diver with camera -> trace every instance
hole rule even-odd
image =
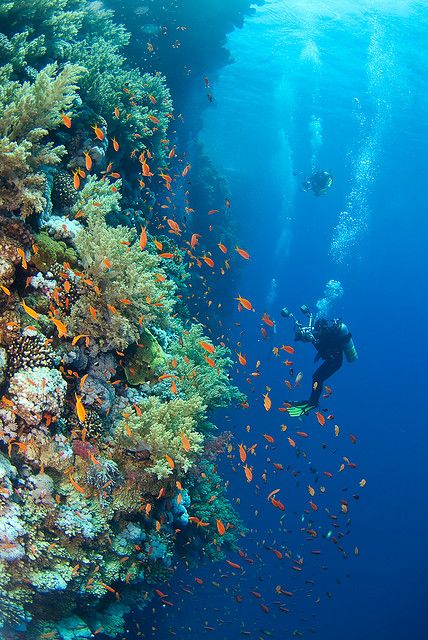
[[[287,410],[290,416],[295,417],[305,415],[318,405],[325,381],[342,367],[344,353],[348,362],[353,362],[357,360],[358,356],[352,337],[345,323],[339,318],[328,320],[322,317],[316,320],[307,305],[301,305],[300,310],[308,318],[308,324],[304,325],[286,308],[281,309],[281,316],[294,319],[295,340],[312,343],[317,351],[315,362],[322,358],[323,362],[312,375],[312,391],[308,401],[293,402]]]

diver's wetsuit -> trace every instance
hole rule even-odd
[[[316,362],[320,358],[324,360],[320,367],[314,372],[312,379],[312,391],[308,403],[316,406],[323,391],[324,382],[337,371],[341,368],[343,361],[343,351],[353,338],[344,323],[335,323],[330,326],[324,326],[315,337],[314,345],[317,350]]]

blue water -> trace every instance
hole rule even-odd
[[[205,580],[191,596],[179,595],[179,609],[153,612],[154,637],[196,637],[207,634],[217,640],[238,637],[242,631],[251,631],[251,638],[266,637],[261,630],[270,631],[275,638],[293,637],[293,631],[326,640],[374,638],[378,640],[425,639],[428,635],[426,615],[428,556],[426,552],[427,511],[426,504],[426,339],[427,286],[426,251],[428,236],[426,189],[428,101],[428,77],[426,73],[427,3],[406,1],[271,0],[246,19],[244,27],[229,34],[226,47],[234,60],[211,79],[214,102],[205,108],[199,140],[228,182],[231,199],[230,215],[237,221],[239,244],[252,254],[231,297],[239,294],[252,300],[256,313],[242,312],[228,319],[232,347],[247,353],[247,375],[235,374],[250,399],[250,410],[230,412],[222,425],[235,431],[236,442],[259,443],[256,457],[251,459],[256,478],[248,484],[235,459],[222,462],[232,497],[241,500],[237,507],[251,532],[241,546],[255,564],[230,556],[246,568],[234,577],[224,563],[189,573],[181,568],[171,586],[180,595],[180,579],[193,584],[195,574]],[[335,441],[332,423],[321,429],[312,414],[296,427],[311,434],[303,447],[309,457],[298,459],[285,438],[297,425],[276,410],[285,400],[305,395],[310,387],[313,353],[309,344],[297,347],[294,370],[303,372],[302,389],[290,391],[282,384],[287,370],[272,354],[272,347],[292,343],[292,323],[279,317],[284,304],[296,311],[303,302],[312,306],[322,295],[325,283],[333,278],[341,281],[345,293],[331,312],[347,321],[359,352],[359,362],[344,367],[330,382],[335,394],[323,403],[344,432]],[[349,514],[340,516],[347,558],[329,540],[306,541],[299,529],[310,518],[326,532],[328,513],[338,513],[343,496],[349,501]],[[300,190],[301,178],[319,167],[334,174],[334,186],[324,198]],[[316,485],[320,508],[316,514],[304,514],[308,501],[307,485],[317,480],[312,469],[335,471],[330,485],[320,477]],[[266,546],[305,556],[304,571],[296,573],[288,560],[279,561]],[[278,333],[262,339],[259,319],[266,310],[277,323]],[[265,501],[267,493],[278,486],[287,508],[284,516]],[[292,466],[300,475],[274,473],[268,459]],[[199,109],[203,85],[188,96],[189,114]],[[359,466],[337,478],[342,456],[347,456]],[[261,402],[268,385],[275,409],[267,414]],[[275,435],[275,445],[265,451],[262,433]],[[294,592],[292,599],[275,594],[275,584]],[[262,377],[245,380],[260,359]],[[290,607],[290,614],[279,610],[276,599]],[[266,485],[260,478],[265,467],[269,469]],[[279,427],[284,421],[290,429],[285,435]],[[359,488],[360,478],[367,478],[367,487]],[[249,594],[251,589],[261,593],[260,600]],[[317,487],[327,485],[327,492],[321,496]],[[259,603],[269,606],[269,614],[260,610]],[[313,548],[322,550],[319,557],[310,553]],[[348,433],[358,436],[353,446]]]

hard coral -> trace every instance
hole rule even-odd
[[[13,375],[10,381],[8,393],[11,400],[13,402],[16,414],[22,418],[29,425],[38,425],[42,420],[45,413],[50,415],[52,419],[57,419],[62,412],[67,386],[59,371],[42,366],[34,368],[30,371],[19,371]]]
[[[46,339],[42,334],[33,332],[29,334],[19,334],[7,348],[7,377],[10,378],[18,371],[22,369],[26,370],[41,367],[52,368],[56,360],[56,356]]]

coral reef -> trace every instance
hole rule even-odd
[[[186,239],[167,231],[156,210],[163,190],[175,197],[168,181],[169,161],[176,155],[167,138],[173,108],[164,76],[131,67],[122,54],[130,36],[100,4],[82,0],[21,0],[0,5],[0,106],[2,110],[0,129],[0,634],[9,640],[56,637],[65,640],[91,637],[101,630],[110,638],[124,632],[124,617],[133,609],[146,607],[156,585],[169,578],[177,560],[201,554],[213,559],[222,557],[224,547],[234,547],[243,527],[228,500],[212,462],[224,440],[212,438],[211,411],[243,400],[228,378],[232,361],[227,348],[210,340],[185,306],[185,284],[188,278]],[[224,536],[214,544],[217,517],[229,525]],[[192,524],[200,517],[210,524],[201,531]],[[184,217],[179,201],[170,208]],[[205,504],[215,489],[218,500]],[[181,545],[177,532],[190,544]]]

